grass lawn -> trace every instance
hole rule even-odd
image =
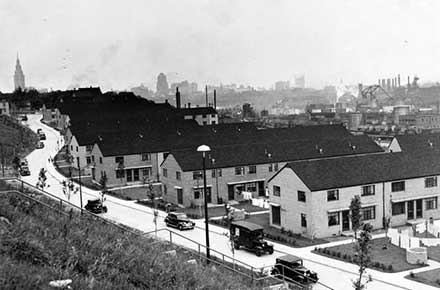
[[[405,278],[418,282],[422,283],[439,288],[440,288],[440,269],[436,269],[432,270],[423,272],[415,273],[405,276]]]
[[[232,205],[232,207],[240,210],[244,209],[247,212],[251,213],[263,211],[264,211],[268,210],[257,206],[254,206],[246,202],[242,202],[237,204]],[[202,218],[204,215],[204,207],[198,207],[194,208],[185,208],[178,211],[181,211],[186,213],[186,214],[195,218]],[[226,215],[225,207],[223,206],[217,206],[215,207],[208,207],[208,216],[209,218],[218,217],[222,217]]]
[[[144,186],[142,187],[127,188],[121,189],[107,189],[107,194],[114,196],[121,199],[128,200],[140,200],[149,198],[147,193],[148,191],[148,186]],[[155,186],[156,196],[160,196],[160,194],[158,186]]]
[[[398,272],[422,267],[422,265],[413,265],[406,262],[406,250],[391,244],[387,238],[381,238],[372,240],[371,255],[371,263],[370,268],[372,268],[384,272]],[[355,258],[354,242],[347,244],[335,246],[313,251],[314,253],[340,260],[353,263]],[[323,249],[327,251],[327,253],[323,253]],[[388,247],[384,250],[384,246]]]

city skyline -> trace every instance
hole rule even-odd
[[[288,80],[292,83],[297,75],[305,74],[308,87],[322,87],[329,84],[355,84],[359,82],[374,84],[378,79],[392,75],[418,75],[422,81],[437,81],[440,69],[434,65],[440,57],[438,50],[440,42],[435,33],[440,26],[435,14],[440,4],[434,1],[366,1],[354,3],[343,1],[312,1],[302,6],[296,1],[283,1],[274,3],[266,1],[135,1],[127,8],[122,1],[66,1],[60,4],[55,1],[45,0],[36,4],[23,1],[5,1],[0,3],[0,23],[4,27],[15,27],[0,34],[0,42],[9,44],[0,50],[0,91],[7,92],[13,89],[12,78],[17,50],[29,86],[59,89],[75,86],[99,85],[105,89],[125,90],[143,83],[153,89],[159,72],[175,72],[176,81],[186,80],[198,83],[201,88],[204,84],[234,83],[269,88],[278,80]]]

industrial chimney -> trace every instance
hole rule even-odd
[[[386,80],[384,79],[382,79],[382,88],[385,89],[386,89]]]
[[[214,108],[216,111],[216,91],[214,88]]]
[[[390,90],[391,86],[391,81],[388,77],[387,82],[387,88],[386,88],[388,92]]]
[[[180,88],[176,87],[176,108],[179,109],[181,108],[181,98],[180,94],[179,89]]]
[[[398,87],[400,87],[401,86],[400,75],[399,73],[398,75]]]
[[[206,103],[206,107],[208,107],[208,88],[206,84],[205,89],[205,93]]]

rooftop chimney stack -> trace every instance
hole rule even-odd
[[[398,75],[398,87],[400,87],[401,86],[400,75],[399,73]]]
[[[391,87],[391,81],[388,77],[387,81],[387,85],[386,90],[389,91]]]
[[[208,88],[206,84],[205,89],[205,93],[206,103],[206,107],[208,107]]]
[[[386,89],[386,80],[384,79],[382,79],[382,88],[385,89]]]
[[[407,78],[408,84],[407,82],[409,88],[410,86],[410,76],[408,76]]]
[[[180,94],[179,89],[180,88],[176,87],[176,108],[179,109],[181,108],[181,98]]]
[[[188,108],[191,108],[191,103],[188,103]]]
[[[214,108],[216,111],[216,91],[214,88]]]

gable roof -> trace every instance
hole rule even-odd
[[[399,135],[395,137],[398,142],[400,147],[402,151],[417,152],[423,150],[430,150],[428,151],[436,150],[440,150],[440,133],[433,133],[431,134],[423,134],[403,135]]]
[[[311,159],[345,155],[361,154],[383,152],[379,146],[367,136],[363,135],[357,136],[350,135],[345,138],[339,139],[310,139],[291,141],[284,141],[278,140],[270,142],[262,143],[236,144],[220,146],[211,146],[211,150],[208,154],[209,161],[206,165],[207,169],[214,168],[223,168],[252,165],[292,161],[297,160]],[[196,145],[192,149],[173,150],[169,153],[172,154],[183,171],[202,170],[201,153],[196,151]],[[199,142],[198,145],[203,144]]]
[[[285,168],[291,168],[295,173],[311,191],[314,191],[346,187],[401,180],[434,175],[440,175],[440,154],[436,152],[415,153],[398,152],[394,153],[387,153],[373,154],[358,156],[347,156],[336,158],[328,158],[324,159],[292,162],[287,164]]]

